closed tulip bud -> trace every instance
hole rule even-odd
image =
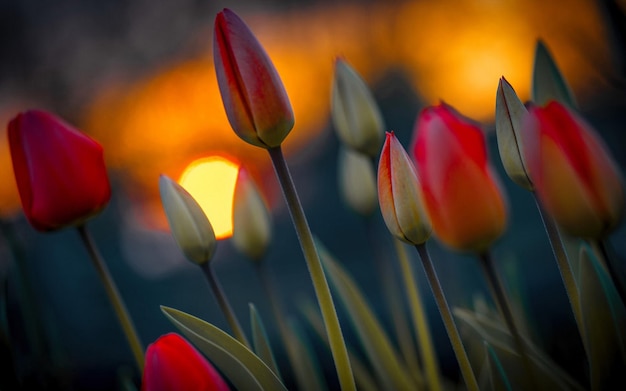
[[[214,367],[188,342],[178,334],[170,333],[160,337],[153,343],[148,346],[145,359],[145,367],[142,379],[141,391],[178,391],[182,390],[195,391],[228,391],[229,387]]]
[[[370,216],[375,210],[378,204],[377,192],[376,175],[375,169],[371,159],[367,156],[348,148],[341,148],[339,159],[339,188],[345,202],[349,207],[357,213],[364,216]]]
[[[378,169],[378,195],[381,211],[385,222],[390,232],[399,239],[415,245],[425,243],[431,235],[431,227],[429,219],[423,207],[422,198],[419,182],[413,164],[405,150],[392,132],[388,132],[381,154]]]
[[[8,123],[8,136],[14,172],[23,209],[28,220],[34,228],[40,231],[51,231],[70,226],[78,226],[101,212],[110,199],[111,189],[103,157],[103,149],[98,143],[52,114],[37,110],[31,110],[19,114]]]
[[[268,246],[271,240],[271,217],[267,207],[260,193],[247,171],[242,167],[239,172],[235,189],[233,205],[233,241],[236,248],[243,253],[254,260],[258,260],[265,255]]]
[[[521,149],[521,134],[522,121],[527,111],[510,84],[503,78],[500,79],[496,99],[496,131],[499,153],[506,172],[513,182],[522,187],[528,190],[533,190],[533,186],[529,178]]]
[[[451,107],[443,103],[439,105],[426,108],[420,113],[414,131],[413,152],[422,186],[426,207],[431,219],[434,232],[441,242],[456,250],[483,252],[503,233],[506,225],[506,205],[497,180],[488,162],[484,136],[480,128],[464,117]]]
[[[611,157],[608,149],[590,126],[574,112],[556,101],[551,101],[545,107],[531,106],[523,124],[523,151],[538,197],[548,213],[552,216],[563,231],[573,236],[591,239],[600,239],[617,226],[623,214],[624,206],[624,193],[621,177]]]
[[[204,264],[212,259],[216,248],[216,238],[212,227],[203,210],[193,197],[180,185],[165,175],[161,175],[159,181],[159,186],[161,199],[172,234],[180,248],[188,260],[200,265]]]
[[[218,84],[227,116],[231,126],[237,135],[245,141],[258,147],[271,148],[279,146],[294,126],[294,117],[289,100],[281,80],[269,57],[250,29],[235,13],[228,9],[224,9],[217,16],[215,21],[213,50],[215,67]]]
[[[378,156],[384,135],[384,125],[381,113],[367,85],[352,67],[339,57],[335,62],[335,73],[332,90],[331,114],[334,126],[341,141],[349,147],[372,157]]]

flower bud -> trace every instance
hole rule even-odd
[[[159,186],[161,199],[172,234],[187,259],[195,263],[200,265],[210,261],[214,254],[217,243],[213,229],[203,210],[192,196],[180,185],[165,175],[161,175],[159,181]]]
[[[506,224],[506,205],[497,180],[488,162],[484,136],[480,128],[445,103],[436,106],[426,107],[419,115],[414,131],[413,151],[423,191],[426,207],[433,224],[433,231],[440,241],[452,248],[461,251],[485,251],[504,231]]]
[[[415,245],[424,243],[431,236],[431,225],[422,203],[422,197],[417,175],[413,165],[408,155],[392,131],[388,132],[381,154],[378,169],[378,195],[381,211],[385,222],[390,232],[399,239]]]
[[[545,107],[531,106],[523,124],[523,150],[530,174],[540,201],[546,210],[555,220],[561,229],[568,234],[576,237],[600,239],[616,227],[621,219],[624,209],[624,191],[621,177],[608,149],[590,126],[574,112],[556,101],[551,101]]]
[[[210,391],[228,391],[229,387],[214,367],[188,342],[178,334],[170,333],[160,337],[153,343],[148,346],[146,353],[145,367],[142,379],[141,391],[172,391],[187,390]]]
[[[254,260],[259,260],[265,255],[268,246],[271,240],[271,217],[267,207],[259,191],[246,170],[242,166],[239,171],[235,189],[233,207],[233,242],[236,248],[249,257]]]
[[[533,186],[528,176],[520,146],[521,140],[521,133],[522,120],[527,111],[510,84],[502,77],[499,83],[496,99],[496,133],[500,157],[506,172],[513,182],[527,190],[532,190]]]
[[[341,141],[349,147],[372,157],[378,156],[384,136],[383,132],[384,126],[382,116],[374,98],[367,85],[352,67],[340,57],[335,60],[335,74],[332,91],[331,114],[334,126]]]
[[[279,146],[294,126],[294,118],[291,106],[282,82],[269,57],[250,29],[235,13],[228,9],[223,9],[215,19],[213,53],[218,85],[228,119],[235,133],[246,142],[259,147],[270,148]]]
[[[100,213],[110,200],[111,190],[104,160],[102,147],[95,141],[52,114],[37,110],[31,110],[19,114],[8,123],[8,136],[14,172],[23,210],[28,220],[34,228],[40,231],[50,231],[83,224],[87,220]]]
[[[378,204],[376,177],[376,173],[371,159],[367,156],[348,148],[341,148],[339,158],[339,188],[345,202],[349,207],[357,213],[364,216],[370,216],[375,210]]]

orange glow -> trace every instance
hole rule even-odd
[[[196,200],[207,216],[214,230],[217,239],[223,239],[232,236],[233,230],[232,214],[234,191],[239,169],[239,164],[220,156],[212,156],[193,161],[184,171],[179,182]]]

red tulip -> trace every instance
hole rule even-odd
[[[428,213],[432,221],[434,234],[445,244],[457,250],[482,252],[503,233],[506,223],[506,205],[497,180],[488,162],[484,136],[479,127],[459,114],[455,109],[443,103],[437,106],[424,108],[419,116],[415,128],[413,151]]]
[[[265,148],[278,147],[294,126],[293,112],[287,95],[281,80],[269,57],[250,29],[235,13],[228,9],[224,9],[216,16],[214,32],[214,60],[218,83],[228,120],[236,134],[245,141],[253,145]]]
[[[175,333],[170,333],[160,337],[153,343],[148,346],[146,357],[141,389],[143,391],[216,391],[229,390],[228,386],[216,370],[192,345],[179,335]]]
[[[14,171],[24,213],[33,227],[41,231],[48,231],[81,224],[101,211],[109,201],[111,192],[101,146],[95,141],[51,114],[43,111],[31,110],[19,114],[8,123],[8,136]]]
[[[591,126],[571,110],[556,101],[551,101],[544,107],[530,106],[523,123],[522,136],[523,152],[537,195],[547,211],[564,231],[573,236],[599,239],[611,231],[620,221],[624,208],[624,193],[621,178],[608,150]]]

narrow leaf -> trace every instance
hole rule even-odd
[[[350,360],[354,373],[356,382],[359,390],[366,391],[375,391],[380,389],[375,379],[371,375],[371,370],[363,363],[358,355],[354,353],[354,349],[347,345]],[[320,339],[322,339],[330,349],[328,342],[328,338],[324,329],[323,319],[312,303],[308,302],[301,305],[299,307],[307,320]]]
[[[573,108],[577,107],[576,101],[570,88],[545,44],[540,39],[536,44],[533,72],[532,87],[532,99],[536,104],[544,106],[549,100],[556,100]]]
[[[409,376],[405,364],[401,361],[380,324],[355,283],[337,262],[333,260],[328,252],[320,243],[316,242],[321,258],[330,281],[337,291],[338,296],[343,303],[363,346],[385,389],[390,390],[412,390],[416,387]]]
[[[253,303],[249,303],[251,323],[251,325],[253,336],[253,344],[255,352],[276,375],[282,380],[282,378],[271,347],[262,319],[255,306]]]
[[[488,359],[491,378],[492,389],[497,391],[501,390],[506,391],[512,391],[511,383],[508,378],[503,366],[493,348],[487,343],[485,343],[485,347],[487,351],[487,355]]]
[[[328,389],[325,380],[314,351],[306,335],[294,318],[288,320],[291,335],[291,339],[295,346],[297,353],[295,360],[292,364],[296,375],[301,386],[302,391],[327,391]]]
[[[623,306],[606,270],[600,264],[587,248],[582,246],[580,256],[579,286],[580,290],[581,310],[583,321],[584,337],[587,343],[590,367],[591,386],[593,390],[605,389],[613,384],[626,384],[626,363],[624,359],[624,337],[626,326],[626,319]]]
[[[221,370],[238,390],[252,390],[268,391],[281,390],[286,391],[285,387],[281,381],[263,361],[237,340],[215,326],[198,318],[181,311],[161,305],[161,309],[169,320]]]

